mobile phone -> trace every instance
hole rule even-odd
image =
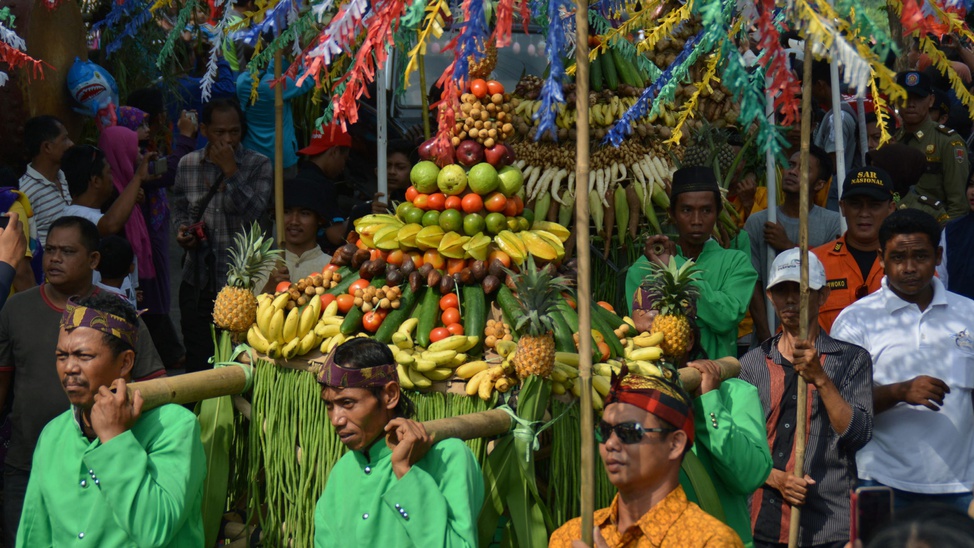
[[[883,526],[890,522],[893,512],[893,492],[891,488],[882,486],[874,487],[859,487],[851,495],[851,519],[850,536],[852,541],[860,540],[866,545]]]
[[[4,229],[8,226],[10,218],[6,215],[2,215],[1,217],[0,215],[0,229]]]
[[[161,175],[167,172],[167,159],[163,157],[149,163],[149,170],[150,174],[155,175]]]

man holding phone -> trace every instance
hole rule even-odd
[[[186,369],[191,372],[206,369],[213,349],[209,326],[212,322],[213,303],[217,292],[226,283],[230,249],[234,235],[262,218],[268,206],[273,188],[271,163],[267,157],[244,148],[240,144],[246,129],[246,121],[238,103],[231,99],[215,99],[203,107],[200,131],[209,141],[206,146],[185,156],[180,162],[173,190],[172,219],[177,231],[177,243],[186,250],[179,295],[182,329],[186,351]]]

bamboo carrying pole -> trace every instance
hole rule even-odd
[[[810,38],[806,37],[803,67],[802,94],[800,197],[799,237],[800,259],[800,314],[799,339],[807,340],[809,311],[808,238],[809,180],[808,174],[811,124],[811,69],[812,59]],[[797,379],[797,402],[795,434],[796,438],[794,475],[800,478],[804,476],[804,464],[806,441],[807,389],[805,380],[799,375]],[[794,505],[791,509],[791,516],[789,532],[789,548],[797,548],[800,525],[800,507]]]
[[[126,388],[130,399],[134,396],[135,391],[139,391],[143,400],[142,412],[168,404],[185,404],[222,396],[240,394],[247,389],[251,366],[247,363],[169,377],[165,377],[127,384]]]
[[[845,178],[847,168],[845,160],[845,151],[847,146],[855,146],[855,143],[845,143],[842,105],[838,61],[833,54],[833,59],[830,65],[830,73],[832,110],[833,137],[835,146],[836,170],[832,184],[836,185],[838,200],[842,199],[842,184]],[[844,216],[840,216],[840,227],[843,234],[847,229],[847,222]]]
[[[276,84],[274,88],[275,98],[274,106],[275,110],[274,176],[274,203],[276,235],[279,247],[283,249],[285,236],[284,217],[284,198],[283,181],[284,177],[283,154],[283,84],[281,80],[283,56],[279,49],[275,54],[274,63],[274,75]]]
[[[579,364],[580,400],[581,409],[580,418],[581,445],[580,466],[580,507],[582,542],[592,547],[593,539],[595,477],[594,471],[595,459],[594,423],[592,397],[592,338],[584,335],[580,339],[579,350],[580,360]],[[588,0],[576,0],[576,110],[578,115],[577,134],[576,181],[588,181],[590,168],[589,113],[589,87]],[[591,252],[589,232],[590,213],[587,199],[577,199],[576,207],[577,290],[577,304],[579,323],[579,333],[591,333]]]
[[[767,202],[768,222],[773,224],[777,222],[778,197],[777,184],[776,160],[770,146],[773,135],[769,135],[765,156],[766,168]],[[766,83],[765,93],[766,101],[765,110],[769,123],[774,123],[774,92],[771,88],[773,79],[766,75],[765,85]],[[769,332],[775,333],[775,315],[773,304],[769,299],[765,298],[766,312],[766,320]],[[767,272],[762,273],[770,280],[771,270],[771,265],[776,254],[776,250],[769,244],[766,244]],[[751,212],[745,212],[746,216]]]

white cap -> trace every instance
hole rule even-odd
[[[800,283],[800,248],[791,248],[779,254],[772,263],[770,280],[767,286],[768,289],[782,282],[791,282]],[[826,283],[826,277],[823,265],[815,254],[809,250],[808,254],[809,262],[809,289],[814,290],[821,289]]]

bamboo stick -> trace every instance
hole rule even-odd
[[[799,339],[806,340],[808,335],[809,300],[808,245],[809,176],[808,171],[811,128],[811,73],[812,57],[810,36],[806,36],[802,86],[803,86],[802,99],[800,192],[799,243],[801,261],[800,266],[800,314]],[[807,397],[806,381],[798,374],[797,382],[796,439],[794,475],[800,478],[804,476],[804,464],[806,443]],[[799,539],[800,519],[800,507],[794,505],[791,509],[791,516],[789,532],[789,548],[797,548]]]
[[[591,249],[589,233],[590,214],[588,200],[582,195],[576,202],[577,275],[579,332],[587,335],[580,338],[579,348],[580,415],[581,448],[580,463],[580,501],[582,542],[589,546],[593,546],[593,537],[595,478],[595,458],[594,423],[592,397],[592,348],[591,337],[587,336],[591,331]],[[588,0],[576,0],[576,109],[578,117],[577,132],[576,180],[582,188],[589,179],[590,157],[589,105],[588,101],[589,89]]]
[[[275,110],[274,176],[274,201],[276,236],[279,248],[283,249],[285,236],[284,217],[284,200],[283,181],[284,177],[283,154],[283,85],[281,81],[283,56],[280,50],[275,53],[274,64],[274,75],[276,84],[274,88],[275,98],[274,106]]]
[[[142,412],[168,404],[185,404],[222,396],[239,394],[247,390],[250,364],[242,364],[170,377],[164,377],[140,382],[128,383],[126,387],[130,400],[134,395],[135,391],[139,391],[143,400]]]
[[[418,68],[420,81],[422,118],[423,126],[424,141],[431,139],[431,132],[429,98],[427,86],[427,81],[425,67],[425,54],[419,52],[418,57]]]

